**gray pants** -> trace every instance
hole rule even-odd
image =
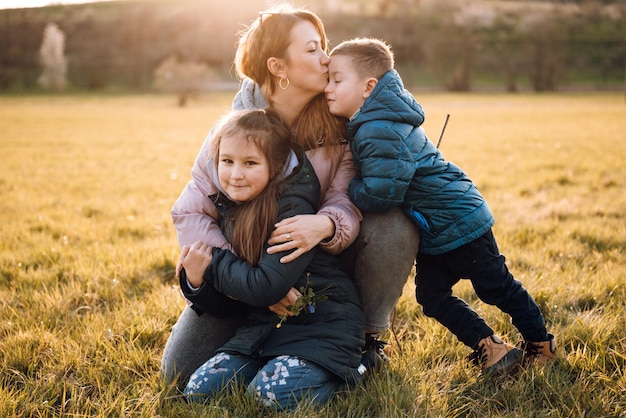
[[[419,245],[419,235],[417,227],[397,208],[381,214],[365,213],[361,223],[360,234],[351,247],[345,250],[341,255],[344,266],[354,280],[362,300],[365,314],[365,329],[369,332],[383,332],[390,326],[390,318],[413,266]],[[179,387],[183,388],[193,372],[215,354],[216,350],[232,337],[238,327],[244,323],[245,318],[241,317],[223,319],[212,317],[206,314],[200,316],[187,306],[174,326],[165,347],[162,359],[161,372],[167,382],[178,380]]]

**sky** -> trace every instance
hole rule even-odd
[[[0,9],[18,8],[37,7],[41,7],[50,5],[55,4],[68,4],[87,3],[91,2],[102,1],[103,0],[0,0]]]

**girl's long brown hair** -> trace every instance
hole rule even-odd
[[[285,58],[287,49],[291,42],[290,33],[293,26],[302,21],[308,21],[316,28],[321,38],[321,46],[326,52],[328,48],[328,42],[322,21],[314,12],[301,8],[295,8],[291,5],[283,4],[269,8],[267,11],[259,13],[259,18],[252,22],[240,35],[234,63],[239,78],[250,78],[262,88],[266,98],[271,97],[278,87],[278,79],[272,75],[267,66],[267,61],[270,57]],[[305,150],[326,146],[326,152],[339,152],[333,145],[339,145],[345,143],[345,119],[331,115],[322,92],[311,101],[302,112],[299,118],[296,129],[296,141]]]
[[[238,256],[254,266],[258,265],[266,241],[268,240],[278,215],[278,187],[280,180],[280,176],[292,148],[291,132],[283,123],[278,115],[270,110],[245,110],[232,112],[224,118],[218,126],[213,138],[213,153],[215,166],[218,170],[220,144],[223,138],[237,137],[255,144],[268,161],[270,172],[270,181],[263,191],[255,198],[234,207],[225,222],[225,234]]]

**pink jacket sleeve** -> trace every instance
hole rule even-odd
[[[349,199],[347,194],[348,186],[356,171],[348,144],[341,146],[343,151],[331,154],[333,158],[329,158],[328,153],[322,148],[307,151],[307,156],[311,162],[318,177],[323,195],[318,213],[328,216],[335,223],[335,234],[331,239],[320,244],[323,249],[331,254],[338,254],[352,244],[358,235],[362,216],[360,211]]]
[[[209,174],[207,165],[209,157],[209,135],[205,140],[191,170],[191,179],[180,194],[171,211],[172,220],[177,233],[179,246],[190,245],[199,240],[209,245],[226,249],[232,249],[220,230],[217,220],[219,215],[208,196],[216,193],[218,189],[211,179]]]

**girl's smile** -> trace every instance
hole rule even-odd
[[[232,137],[222,137],[220,145],[218,159],[218,176],[220,185],[232,200],[238,202],[245,202],[253,199],[259,195],[267,185],[270,178],[269,163],[263,154],[255,143],[242,136],[234,136]]]

